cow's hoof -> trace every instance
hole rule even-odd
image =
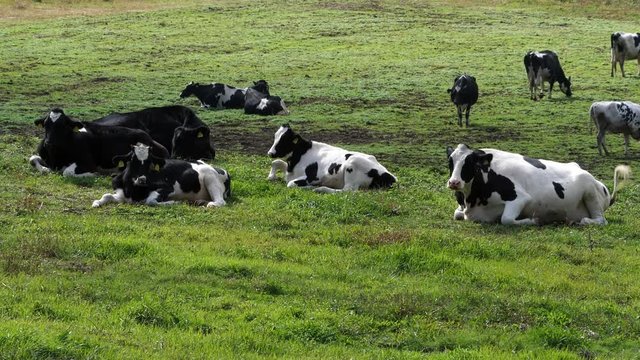
[[[97,208],[101,206],[100,202],[98,200],[94,200],[96,201],[93,201],[92,206],[92,208]]]
[[[211,202],[207,203],[206,207],[209,208],[216,207],[220,207],[225,205],[225,202],[223,201],[219,202]]]
[[[270,181],[275,181],[277,180],[277,176],[275,175],[270,175],[266,178]]]

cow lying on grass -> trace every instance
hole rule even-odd
[[[499,222],[503,224],[528,225],[560,222],[586,224],[605,224],[604,211],[614,202],[618,189],[618,179],[625,179],[631,174],[628,166],[620,165],[615,168],[613,192],[609,193],[606,186],[596,179],[576,163],[559,163],[554,161],[534,159],[518,154],[492,149],[474,150],[463,144],[459,144],[456,149],[447,148],[450,174],[447,187],[455,192],[459,207],[455,210],[454,219],[459,220],[465,219],[480,222]]]
[[[142,144],[136,144],[130,153],[115,158],[124,169],[121,174],[117,175],[112,181],[112,185],[115,192],[104,194],[100,199],[93,202],[92,207],[99,207],[111,202],[122,203],[142,203],[148,205],[170,205],[180,200],[193,202],[197,204],[204,204],[208,207],[217,207],[225,205],[225,198],[229,197],[231,192],[230,175],[224,170],[213,167],[201,161],[194,163],[178,160],[167,160],[153,156],[149,151],[149,147]]]
[[[52,171],[62,171],[63,175],[75,177],[95,176],[97,171],[115,169],[117,164],[113,162],[113,157],[126,152],[136,143],[151,145],[153,154],[158,157],[168,157],[169,153],[162,145],[156,142],[145,131],[116,126],[106,126],[73,120],[66,115],[61,109],[55,108],[46,117],[34,121],[36,125],[44,127],[45,135],[37,150],[38,154],[30,157],[29,162],[39,171],[45,173]]]
[[[389,188],[397,181],[395,176],[388,172],[386,168],[379,163],[374,156],[347,150],[319,142],[306,140],[296,133],[287,125],[282,125],[275,134],[274,143],[268,152],[269,157],[280,158],[287,157],[286,162],[280,159],[274,160],[268,178],[273,181],[277,179],[277,171],[285,171],[285,179],[288,187],[313,187],[317,192],[332,193],[343,191],[353,191],[361,189]]]

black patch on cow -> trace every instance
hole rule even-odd
[[[353,154],[348,153],[346,154],[345,155],[345,160],[348,160]]]
[[[640,44],[640,33],[638,33],[632,38],[634,38],[634,42],[636,49]]]
[[[473,180],[477,170],[480,170],[486,172],[488,171],[493,155],[491,154],[487,154],[481,150],[475,150],[465,158],[461,171],[461,179],[466,182]]]
[[[491,170],[488,171],[488,178],[485,184],[480,170],[478,170],[474,176],[469,194],[466,199],[466,204],[467,202],[471,208],[477,205],[487,205],[492,193],[497,192],[503,201],[511,201],[516,199],[517,195],[515,189],[515,184],[508,178],[498,174]]]
[[[352,173],[353,172],[353,168],[347,168],[346,170],[348,173]]]
[[[564,199],[564,188],[560,183],[552,182],[555,191],[559,198]]]
[[[628,126],[632,126],[631,125],[634,120],[636,116],[636,115],[633,110],[631,110],[627,103],[621,102],[616,105],[618,113],[622,120],[626,122]]]
[[[318,168],[318,164],[319,163],[315,162],[306,167],[305,170],[305,174],[307,178],[306,181],[310,184],[319,179],[317,176]]]
[[[333,163],[329,166],[328,171],[330,175],[332,175],[337,174],[342,165],[342,164]]]
[[[525,156],[523,156],[523,159],[528,163],[537,168],[544,170],[546,169],[546,165],[543,164],[539,159],[535,159]]]
[[[366,174],[373,179],[368,188],[374,189],[381,188],[386,188],[391,187],[396,180],[392,175],[387,172],[380,174],[376,169],[372,169]]]
[[[226,171],[222,169],[214,167],[215,171],[219,174],[221,175],[225,175],[226,173]]]
[[[465,204],[464,199],[464,195],[462,192],[458,191],[456,191],[455,194],[456,200],[458,204],[464,208]]]
[[[195,193],[199,192],[201,188],[199,178],[198,172],[192,169],[189,169],[184,172],[180,178],[179,183],[180,187],[183,192],[191,192]]]
[[[288,140],[291,142],[287,145],[292,149],[291,156],[287,160],[287,172],[292,172],[295,167],[299,162],[301,158],[312,146],[312,142],[304,139],[300,136],[296,134],[291,130],[289,130],[294,136]],[[276,150],[278,151],[278,147],[282,141],[282,137],[280,141],[276,146]]]
[[[298,186],[303,187],[308,185],[307,180],[303,179],[299,179],[301,180],[295,180],[294,183]]]
[[[454,166],[453,161],[453,160],[450,156],[448,159],[449,174],[451,175],[453,171]]]
[[[605,196],[608,196],[608,191],[606,187],[604,185],[603,188],[603,192]]]
[[[224,182],[225,190],[223,196],[225,198],[230,198],[231,196],[231,177],[228,173],[227,176]]]

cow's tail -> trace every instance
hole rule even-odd
[[[617,33],[612,33],[611,36],[611,49],[613,52],[614,48],[614,47],[616,40],[617,36],[616,38]]]
[[[616,196],[618,191],[623,188],[627,181],[631,175],[631,170],[629,166],[625,165],[617,165],[614,171],[614,180],[613,191],[612,191],[609,205],[611,206],[615,201]]]
[[[590,118],[590,123],[589,127],[590,135],[594,134],[593,133],[594,124],[595,124],[597,120],[596,121],[595,112],[595,108],[593,104],[592,105],[589,110]]]
[[[227,171],[227,175],[226,178],[224,182],[225,189],[223,197],[228,200],[231,196],[231,176]]]

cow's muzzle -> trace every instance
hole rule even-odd
[[[146,186],[147,184],[147,180],[146,176],[141,176],[134,179],[133,182],[135,186]]]
[[[460,180],[450,179],[447,184],[447,185],[449,189],[458,191],[462,189],[461,182]]]

